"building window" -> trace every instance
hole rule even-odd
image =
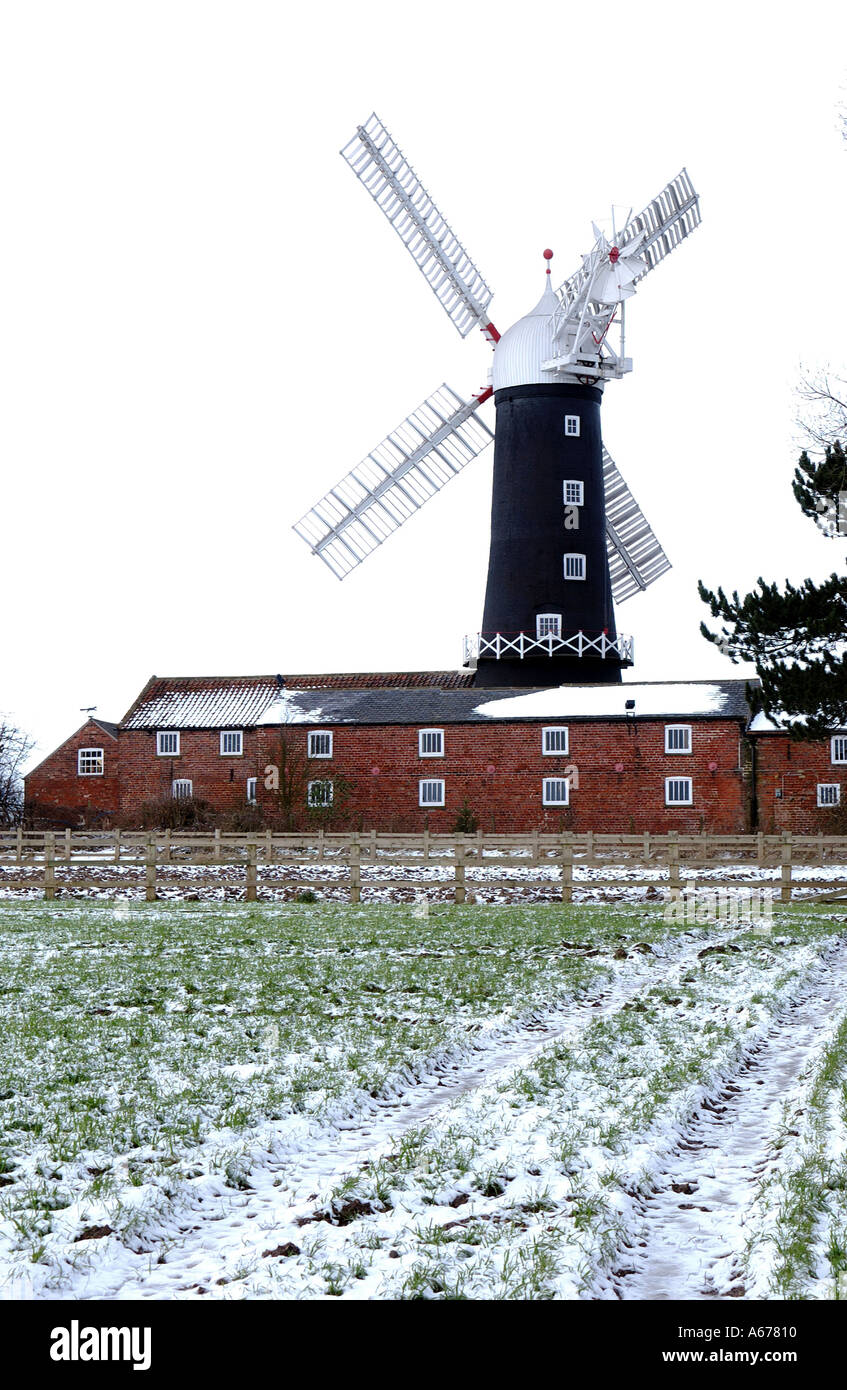
[[[571,553],[564,554],[564,578],[567,580],[584,580],[586,576],[586,558],[585,554]]]
[[[247,805],[254,806],[258,804],[257,792],[258,782],[258,777],[252,777],[247,779]]]
[[[172,784],[172,795],[174,799],[184,799],[191,798],[193,794],[193,785],[191,780],[183,779],[175,779]]]
[[[691,726],[685,725],[665,725],[665,752],[690,754],[692,750],[691,741]]]
[[[565,415],[565,435],[568,437],[578,437],[580,434],[580,417],[577,415]]]
[[[577,480],[564,480],[563,488],[564,496],[564,504],[568,506],[582,506],[584,502],[584,482]]]
[[[104,753],[102,748],[83,748],[78,750],[78,776],[104,776]]]
[[[243,736],[242,731],[238,731],[222,731],[220,735],[220,752],[221,756],[243,756]]]
[[[160,756],[178,756],[180,753],[180,732],[166,732],[158,731],[156,736],[157,740],[157,754]]]
[[[833,764],[842,763],[847,763],[847,735],[837,735],[832,737],[831,742],[831,761]]]
[[[569,802],[569,782],[567,778],[545,778],[543,782],[543,806],[567,806]]]
[[[691,805],[693,801],[692,778],[665,778],[665,802],[666,806],[677,805]]]
[[[308,782],[308,806],[313,807],[330,807],[333,802],[333,782],[326,780]]]
[[[444,734],[442,729],[420,729],[419,734],[419,757],[444,757]]]
[[[333,732],[308,732],[308,758],[331,758],[333,754]]]
[[[553,613],[546,613],[537,615],[536,620],[536,633],[537,639],[541,639],[550,635],[557,637],[561,636],[562,615]]]
[[[568,728],[564,726],[549,726],[542,729],[542,751],[544,755],[568,754]]]
[[[419,782],[419,805],[428,807],[445,806],[445,781],[438,779],[426,779]]]
[[[840,784],[817,784],[817,807],[830,807],[840,805]]]

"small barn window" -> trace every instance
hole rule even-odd
[[[834,764],[843,763],[847,763],[847,735],[836,735],[831,738],[831,762]]]
[[[568,754],[568,726],[549,726],[542,729],[542,751],[544,755]]]
[[[831,807],[840,805],[840,784],[817,784],[817,807]]]
[[[546,613],[537,615],[536,620],[536,633],[537,639],[541,639],[550,635],[557,637],[561,636],[562,615],[557,613]]]
[[[221,756],[243,756],[243,736],[242,731],[238,731],[222,731],[220,735],[220,752]]]
[[[419,757],[444,757],[444,733],[442,729],[431,729],[420,729],[419,734]]]
[[[445,782],[441,779],[424,779],[419,782],[419,806],[445,806]]]
[[[691,726],[685,725],[665,725],[665,752],[690,754],[692,750],[691,737]]]
[[[569,802],[569,782],[567,778],[545,778],[543,782],[543,805],[550,806],[567,806]]]
[[[83,748],[78,750],[78,776],[104,776],[104,753],[102,748]]]
[[[564,480],[563,488],[564,496],[564,504],[568,506],[582,506],[584,502],[584,482],[577,480]]]
[[[584,580],[586,576],[586,558],[585,554],[571,553],[564,554],[564,578],[567,580]]]
[[[580,417],[577,415],[565,415],[565,435],[568,437],[578,437],[580,434]]]
[[[313,807],[327,807],[333,804],[333,782],[328,780],[310,781],[308,787],[308,806]]]
[[[252,777],[247,779],[246,787],[247,795],[247,804],[253,806],[257,805],[258,801],[257,795],[258,777]]]
[[[158,731],[156,736],[157,740],[157,754],[160,756],[178,756],[180,753],[180,732]]]
[[[175,779],[172,784],[172,795],[174,799],[187,799],[192,797],[193,793],[193,784],[191,780],[185,779]]]
[[[320,732],[309,732],[308,737],[308,758],[331,758],[333,754],[333,732]]]
[[[669,806],[674,805],[691,805],[693,801],[692,778],[665,778],[665,804]]]

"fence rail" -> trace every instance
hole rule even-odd
[[[343,866],[347,872],[324,883],[328,887],[348,889],[351,902],[361,901],[362,867],[451,866],[454,902],[468,901],[467,869],[539,866],[557,871],[562,901],[572,901],[575,866],[635,867],[665,870],[663,878],[590,878],[592,888],[661,886],[678,893],[684,885],[682,871],[730,863],[779,871],[780,900],[791,901],[795,865],[847,864],[847,836],[723,835],[563,833],[489,834],[401,834],[378,832],[249,833],[160,831],[31,831],[18,828],[0,832],[0,888],[17,890],[41,887],[46,900],[67,889],[125,889],[144,883],[146,900],[155,902],[161,873],[173,875],[182,866],[204,865],[215,870],[239,868],[238,879],[213,878],[216,888],[243,890],[247,902],[257,899],[261,869],[306,869],[317,864]],[[380,877],[366,881],[365,887],[444,888],[449,880],[435,877],[400,878]],[[847,880],[805,881],[803,887],[825,888],[834,894],[847,888]],[[709,887],[745,887],[761,878],[708,879]],[[542,880],[496,877],[497,886],[538,888]],[[303,889],[308,882],[265,877],[267,887]],[[85,866],[112,867],[113,877],[78,877]],[[121,873],[126,870],[139,870],[137,880]],[[548,890],[557,882],[549,877],[542,882]]]

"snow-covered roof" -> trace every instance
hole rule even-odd
[[[626,716],[625,701],[635,700],[634,717],[713,715],[723,713],[736,713],[734,692],[727,689],[731,682],[670,682],[656,683],[579,686],[568,685],[521,694],[511,693],[504,698],[499,696],[476,704],[474,713],[497,719],[600,717]]]

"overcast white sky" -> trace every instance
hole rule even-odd
[[[376,109],[495,291],[491,315],[502,332],[535,304],[543,284],[542,248],[554,247],[556,284],[575,267],[611,202],[638,210],[685,164],[701,196],[702,228],[645,282],[627,312],[627,341],[636,369],[605,392],[604,439],[675,565],[651,590],[619,608],[619,629],[636,635],[635,681],[743,674],[700,638],[696,579],[746,591],[757,579],[820,577],[844,565],[844,544],[818,535],[793,502],[789,483],[798,452],[795,389],[802,364],[846,369],[844,240],[847,223],[847,151],[838,120],[847,103],[847,22],[844,5],[736,3],[666,7],[431,0],[426,6],[253,3],[31,1],[0,4],[0,433],[3,576],[0,706],[35,736],[41,757],[82,723],[82,705],[117,720],[150,675],[455,668],[464,633],[478,630],[486,575],[492,451],[487,452],[342,585],[292,532],[292,522],[444,380],[465,396],[483,385],[491,351],[477,333],[461,341],[395,236],[337,152]]]

